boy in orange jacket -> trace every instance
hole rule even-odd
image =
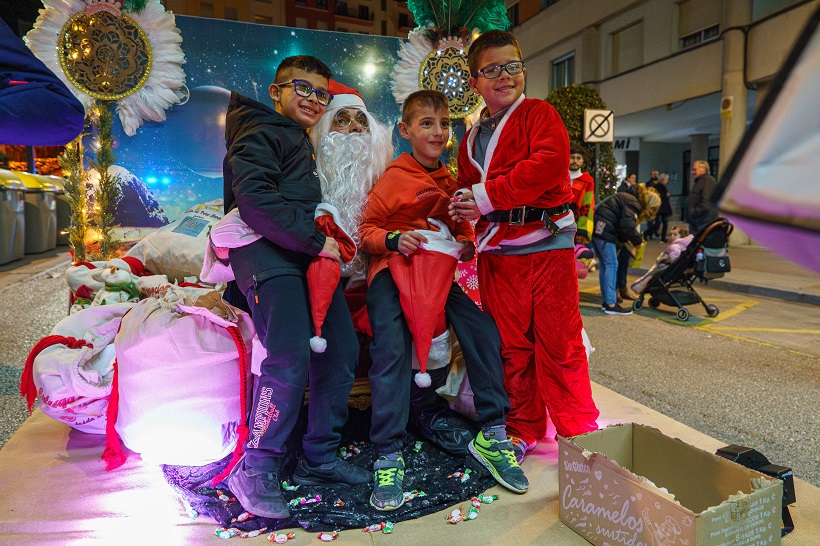
[[[412,154],[402,154],[388,168],[369,194],[360,229],[361,248],[371,255],[368,271],[367,306],[373,337],[370,349],[373,363],[369,373],[372,397],[371,440],[381,456],[374,464],[374,489],[370,502],[377,510],[394,510],[404,503],[402,484],[404,467],[401,451],[409,412],[411,371],[411,335],[401,307],[399,290],[387,265],[390,258],[400,253],[409,256],[427,242],[427,238],[416,230],[431,230],[430,218],[444,223],[459,242],[464,243],[461,260],[470,261],[475,251],[470,223],[456,222],[448,215],[449,201],[456,189],[456,181],[438,159],[449,139],[450,120],[446,95],[436,91],[423,90],[411,94],[404,103],[399,133],[412,144]],[[527,491],[528,482],[516,461],[511,442],[506,437],[505,416],[510,404],[504,390],[499,337],[492,319],[482,312],[453,281],[444,310],[447,318],[462,346],[482,430],[469,446],[470,451],[493,475],[499,483],[520,494]]]
[[[519,460],[546,435],[547,410],[560,436],[572,436],[597,429],[598,411],[593,401],[582,331],[574,250],[575,221],[569,207],[572,197],[569,173],[569,136],[557,111],[543,100],[525,98],[523,93],[526,71],[519,46],[512,33],[491,30],[475,39],[468,52],[471,88],[482,96],[486,105],[480,119],[463,139],[459,151],[459,187],[470,189],[451,205],[451,217],[476,221],[479,283],[483,309],[494,318],[501,334],[506,390],[512,404],[506,423]]]

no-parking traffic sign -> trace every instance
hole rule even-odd
[[[584,114],[584,133],[583,137],[585,142],[592,143],[604,142],[611,143],[614,139],[614,115],[613,111],[607,110],[585,109]]]

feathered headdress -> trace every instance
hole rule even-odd
[[[505,30],[511,26],[507,16],[507,8],[504,0],[408,0],[408,9],[413,13],[416,24],[422,29],[428,39],[433,42],[444,36],[460,36],[465,37],[474,29],[481,33],[494,29]]]

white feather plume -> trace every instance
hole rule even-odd
[[[125,133],[132,137],[145,120],[161,122],[166,119],[165,111],[172,106],[181,102],[183,96],[182,89],[185,83],[185,74],[182,66],[186,61],[181,47],[182,37],[176,25],[173,13],[167,12],[159,2],[149,2],[141,13],[125,12],[143,31],[147,37],[151,48],[152,64],[148,79],[139,90],[117,102],[117,111]],[[71,16],[85,9],[86,5],[80,0],[43,0],[44,6],[32,30],[27,34],[25,41],[34,54],[60,78],[80,101],[88,114],[95,100],[77,88],[67,79],[58,60],[57,39],[62,28]]]
[[[427,55],[434,50],[433,44],[424,37],[419,28],[408,33],[408,41],[403,42],[398,54],[400,60],[395,64],[391,76],[391,86],[394,97],[398,104],[403,104],[410,93],[420,90],[419,81],[419,71],[422,63]]]

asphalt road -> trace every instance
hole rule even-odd
[[[773,463],[791,467],[798,478],[820,487],[820,314],[815,306],[698,287],[698,291],[707,302],[717,305],[721,311],[717,317],[708,320],[703,307],[689,306],[692,317],[686,322],[677,321],[670,306],[651,311],[647,306],[630,316],[608,316],[601,313],[597,279],[582,282],[581,307],[587,332],[596,350],[590,359],[590,371],[592,380],[727,444],[737,444],[757,449]]]
[[[704,309],[691,306],[692,317],[686,324],[676,320],[670,308],[645,309],[631,316],[605,316],[601,311],[595,275],[582,282],[581,306],[586,328],[596,350],[589,361],[592,380],[719,440],[755,448],[777,464],[791,467],[799,478],[820,487],[820,314],[815,306],[702,288],[701,295],[722,310],[719,316],[705,321]],[[26,405],[18,393],[19,375],[31,347],[65,316],[67,289],[63,276],[64,267],[8,287],[0,298],[0,364],[0,446],[4,444],[27,417]]]

